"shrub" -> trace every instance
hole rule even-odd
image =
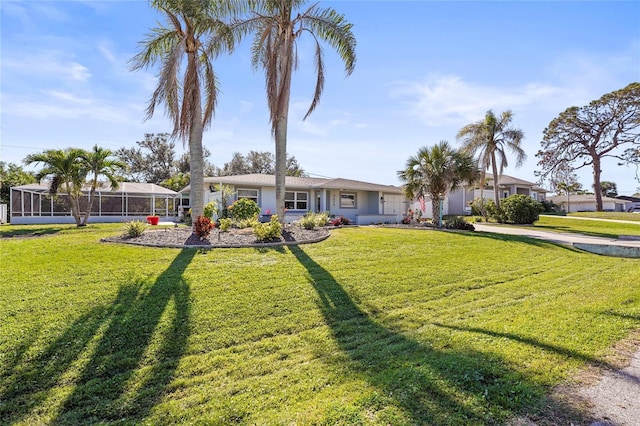
[[[328,221],[328,212],[321,213],[307,212],[299,221],[300,226],[308,230],[312,230],[319,226],[325,226]]]
[[[342,216],[338,216],[331,220],[331,225],[336,226],[347,225],[351,224],[351,220],[349,218]]]
[[[447,229],[453,229],[473,231],[476,229],[471,223],[466,222],[464,218],[460,216],[455,216],[450,218],[445,221],[444,226]]]
[[[232,222],[232,220],[228,218],[224,218],[219,220],[220,225],[219,226],[221,231],[226,232],[230,229]]]
[[[282,230],[282,225],[279,221],[277,215],[272,215],[269,223],[262,223],[256,222],[253,227],[253,231],[258,241],[269,241],[277,238],[281,236]]]
[[[207,203],[204,207],[203,211],[203,215],[208,218],[211,219],[213,218],[213,215],[216,208],[216,203],[212,201],[212,202]]]
[[[140,237],[147,228],[147,224],[141,221],[132,221],[125,224],[125,233],[127,237],[131,238]]]
[[[532,224],[539,219],[539,215],[543,210],[543,206],[532,198],[528,196],[520,194],[514,194],[504,200],[501,204],[501,208],[504,216],[505,222],[516,224]]]
[[[229,208],[229,211],[232,219],[239,222],[240,221],[247,220],[256,217],[260,214],[260,208],[255,201],[247,199],[241,198],[233,203]]]
[[[475,198],[470,204],[471,210],[471,214],[475,216],[482,216],[486,222],[491,215],[491,209],[495,207],[495,202],[492,200],[484,198]]]
[[[254,217],[247,219],[233,221],[233,224],[237,227],[241,229],[249,228],[253,228],[259,222],[256,215]]]
[[[205,238],[209,236],[211,232],[215,225],[208,217],[204,216],[198,216],[195,223],[195,232],[197,236],[201,238]]]

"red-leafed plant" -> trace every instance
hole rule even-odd
[[[211,221],[208,217],[204,216],[198,216],[195,223],[195,231],[196,235],[201,238],[205,238],[210,235],[211,231],[215,227],[215,223]]]

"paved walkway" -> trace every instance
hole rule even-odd
[[[591,236],[573,233],[561,233],[537,230],[533,227],[518,227],[506,225],[496,225],[480,223],[474,223],[475,231],[514,235],[518,235],[548,241],[559,244],[568,245],[582,250],[597,254],[620,257],[636,258],[640,258],[640,239],[617,239]]]

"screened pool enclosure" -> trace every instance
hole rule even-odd
[[[143,183],[121,182],[115,191],[106,184],[97,189],[94,204],[91,211],[89,222],[119,222],[135,220],[145,220],[146,216],[153,215],[159,216],[162,221],[173,221],[177,219],[178,200],[176,192],[154,184]],[[74,223],[69,204],[67,194],[60,192],[55,196],[50,195],[48,183],[44,183],[18,186],[11,188],[9,220],[13,224]],[[88,207],[89,187],[83,189],[80,205],[81,214],[84,215]]]

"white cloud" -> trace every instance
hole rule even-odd
[[[103,40],[98,45],[98,49],[105,59],[107,59],[110,63],[114,64],[118,62],[117,61],[115,54],[114,54],[112,49],[112,45],[109,41]]]
[[[36,75],[45,77],[49,79],[60,79],[75,82],[83,82],[89,80],[91,74],[88,68],[71,58],[63,52],[53,50],[40,52],[32,55],[26,55],[18,59],[7,59],[3,64],[3,68],[13,69],[27,75]]]
[[[432,75],[427,77],[425,81],[408,83],[399,82],[393,84],[390,94],[392,98],[400,100],[406,104],[409,112],[428,125],[437,127],[479,120],[488,109],[500,111],[509,109],[514,110],[538,104],[547,104],[553,99],[563,95],[563,89],[548,84],[532,83],[517,87],[502,87],[477,84],[465,81],[460,76]]]

